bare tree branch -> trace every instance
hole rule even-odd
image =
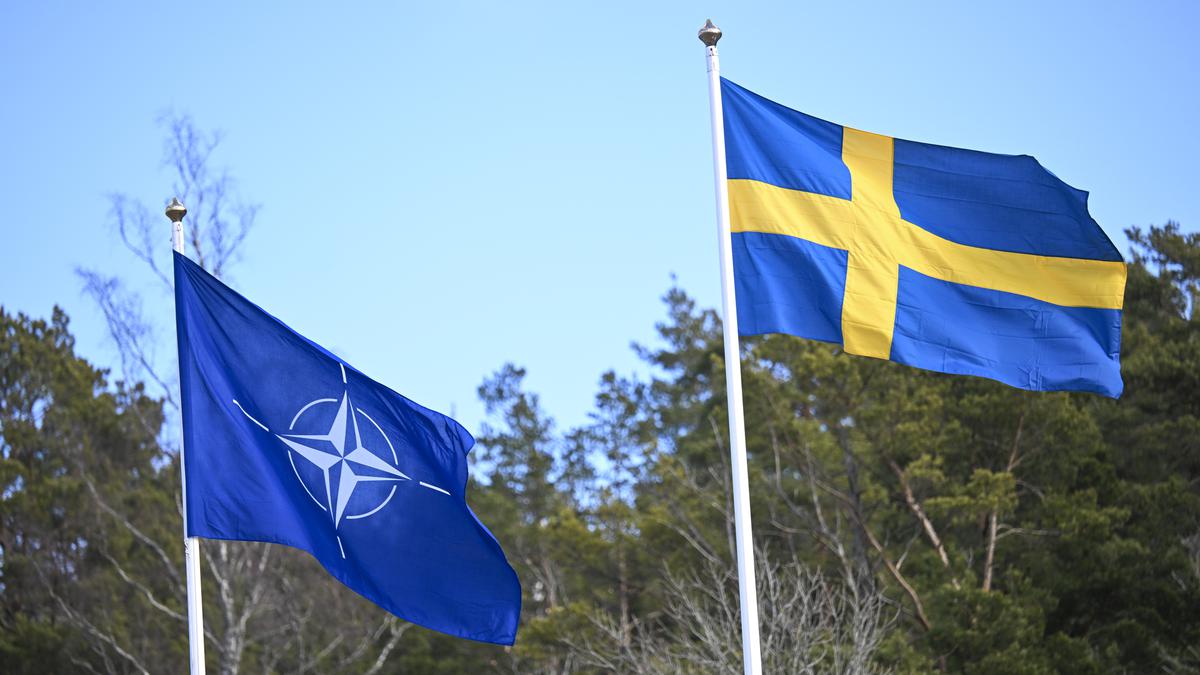
[[[943,543],[932,522],[915,496],[910,484],[906,473],[893,459],[889,458],[888,463],[898,479],[907,505],[918,521],[927,537],[937,553],[943,565],[947,570],[951,569],[950,561]],[[960,589],[960,583],[956,575],[951,575],[951,583],[955,589]]]
[[[86,473],[82,473],[84,482],[97,505],[106,513],[113,517],[118,523],[140,542],[150,548],[162,563],[165,572],[170,576],[174,586],[179,587],[183,586],[181,578],[175,565],[160,545],[134,525],[130,520],[111,507],[100,495],[94,484]]]
[[[380,651],[375,661],[367,671],[363,675],[374,675],[379,672],[386,662],[390,654],[395,648],[403,634],[410,628],[412,624],[405,623],[401,623],[397,621],[392,621],[389,626],[389,632],[390,636],[388,641]]]
[[[584,665],[611,672],[657,675],[680,673],[728,673],[741,671],[740,616],[735,577],[729,565],[706,563],[681,575],[667,569],[665,580],[671,600],[661,621],[653,623],[636,622],[632,641],[623,642],[620,621],[606,613],[590,613],[587,618],[594,634],[569,635],[565,640]],[[891,621],[884,618],[882,596],[861,598],[844,587],[836,586],[795,560],[779,564],[767,550],[760,549],[756,555],[762,617],[762,653],[766,672],[795,673],[880,673],[872,660]]]
[[[140,673],[149,675],[149,670],[132,654],[123,648],[112,634],[102,630],[91,622],[81,613],[77,611],[56,592],[39,564],[34,563],[33,567],[48,593],[58,606],[68,621],[81,629],[88,635],[116,653]],[[114,667],[110,663],[107,668],[111,672],[116,672]]]
[[[879,541],[867,523],[860,519],[854,508],[852,499],[830,486],[817,481],[817,485],[829,494],[848,505],[859,529],[876,552],[893,578],[901,587],[909,597],[913,605],[916,616],[919,622],[926,631],[932,628],[924,609],[923,603],[917,591],[907,580],[888,555],[885,548]]]
[[[135,294],[124,292],[117,277],[106,277],[93,270],[77,268],[75,273],[84,281],[84,292],[96,302],[104,315],[110,336],[116,347],[121,360],[124,379],[128,382],[136,382],[148,377],[159,389],[159,393],[172,408],[179,409],[174,395],[175,387],[158,373],[153,352],[153,344],[156,339],[154,327],[143,317],[140,298]],[[151,429],[152,434],[157,434],[157,430]]]
[[[996,543],[998,539],[998,513],[997,509],[992,509],[988,516],[988,524],[987,545],[984,566],[984,575],[981,590],[986,593],[990,592],[993,580],[993,575]],[[1027,407],[1021,413],[1005,469],[1005,473],[1011,473],[1020,460],[1019,449],[1024,425],[1028,411]]]

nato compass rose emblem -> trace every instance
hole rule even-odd
[[[394,445],[379,424],[363,409],[354,407],[346,387],[345,367],[340,365],[344,392],[340,398],[318,398],[301,407],[292,419],[285,433],[275,433],[248,413],[236,399],[231,400],[245,416],[282,442],[296,477],[309,496],[331,519],[341,554],[345,559],[345,552],[338,532],[346,521],[368,518],[386,507],[402,482],[413,482],[412,478],[397,468],[398,458]],[[442,488],[422,481],[416,481],[417,485],[445,495],[451,494]]]

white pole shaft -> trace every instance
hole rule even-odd
[[[190,671],[192,675],[204,675],[206,671],[204,634],[202,608],[199,538],[187,536],[187,485],[184,440],[180,438],[180,462],[184,531],[187,608]],[[174,251],[182,255],[184,251],[184,241],[182,219],[172,222],[173,230],[172,238]]]
[[[720,264],[722,284],[722,310],[733,488],[737,566],[738,571],[744,671],[746,675],[760,675],[762,671],[749,490],[747,473],[748,469],[744,425],[739,342],[733,270],[733,265],[719,62],[717,47],[706,46],[708,68]]]

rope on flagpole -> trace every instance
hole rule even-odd
[[[199,538],[187,536],[188,513],[186,468],[184,442],[183,438],[180,438],[180,465],[184,531],[184,542],[190,671],[192,675],[204,675],[206,670],[201,588]],[[184,251],[184,241],[182,221],[187,212],[186,208],[177,198],[173,198],[166,208],[165,213],[172,223],[172,241],[174,251],[182,255]]]
[[[697,35],[706,47],[711,118],[722,295],[722,312],[733,487],[736,549],[739,588],[744,671],[746,675],[760,675],[762,671],[754,560],[743,412],[739,342],[734,284],[731,233],[719,64],[717,43],[722,36],[722,31],[709,20]]]

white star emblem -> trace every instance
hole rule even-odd
[[[246,417],[286,445],[294,472],[313,501],[330,515],[340,548],[343,542],[336,534],[344,520],[370,517],[385,506],[395,493],[397,483],[414,480],[364,445],[359,419],[360,415],[376,429],[379,438],[385,442],[394,462],[398,461],[395,449],[384,430],[364,410],[354,407],[347,389],[340,400],[331,398],[316,399],[299,410],[288,428],[290,432],[305,413],[316,405],[338,403],[338,408],[328,432],[320,434],[275,433],[248,413],[236,399],[232,401]],[[357,487],[365,483],[393,483],[392,490],[373,508],[363,513],[346,513]],[[319,470],[323,480],[324,500],[315,494],[303,477],[294,460],[295,455]],[[449,496],[449,491],[423,481],[417,481],[420,486]],[[345,368],[342,366],[342,381],[346,383]]]
[[[387,463],[363,446],[357,417],[346,391],[342,397],[337,414],[328,433],[320,435],[289,434],[276,436],[300,456],[323,472],[328,510],[333,516],[335,528],[340,524],[353,491],[360,482],[370,482],[412,480],[407,475]],[[334,447],[335,453],[323,449],[321,445],[313,442],[325,442]],[[331,474],[338,474],[336,490],[331,487]],[[352,421],[353,436],[351,440],[347,426],[347,417]],[[354,448],[347,451],[352,439]],[[335,505],[333,501],[335,490],[337,496]]]

